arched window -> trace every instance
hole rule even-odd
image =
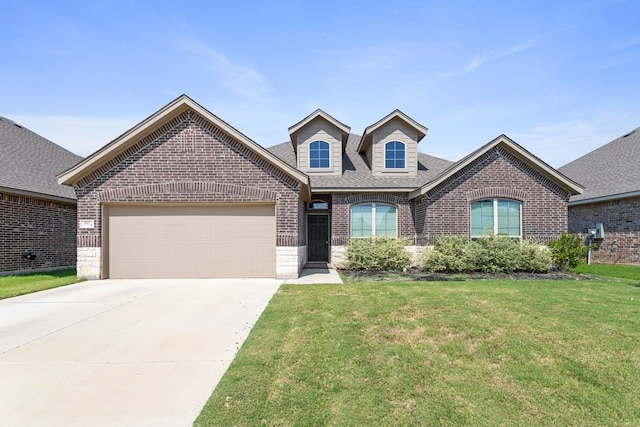
[[[379,237],[383,236],[392,237],[397,237],[397,208],[391,205],[379,203],[368,203],[355,205],[351,207],[351,237]]]
[[[398,168],[401,169],[405,168],[405,143],[398,141],[390,141],[385,144],[385,168],[390,169],[394,169]]]
[[[309,148],[309,168],[330,168],[330,144],[325,141],[318,140],[310,143]]]
[[[478,237],[489,234],[497,234],[506,235],[512,237],[521,237],[521,203],[517,201],[505,199],[490,199],[473,202],[471,205],[471,238]]]

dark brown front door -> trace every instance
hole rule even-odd
[[[308,215],[308,262],[329,262],[329,215]]]

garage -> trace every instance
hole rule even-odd
[[[235,204],[222,203],[213,205],[191,204],[173,205],[139,204],[106,205],[104,210],[105,220],[104,225],[107,239],[104,243],[104,276],[112,278],[175,278],[276,277],[276,225],[274,204],[239,203]]]

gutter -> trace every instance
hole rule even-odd
[[[570,206],[575,206],[587,204],[603,202],[616,200],[635,197],[640,197],[640,191],[632,191],[634,192],[621,193],[610,195],[596,197],[574,201],[567,204]]]

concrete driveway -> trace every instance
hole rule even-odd
[[[163,280],[114,280],[92,281],[0,301],[0,424],[11,426],[190,426],[220,379],[261,313],[282,282],[274,279],[167,279]]]

